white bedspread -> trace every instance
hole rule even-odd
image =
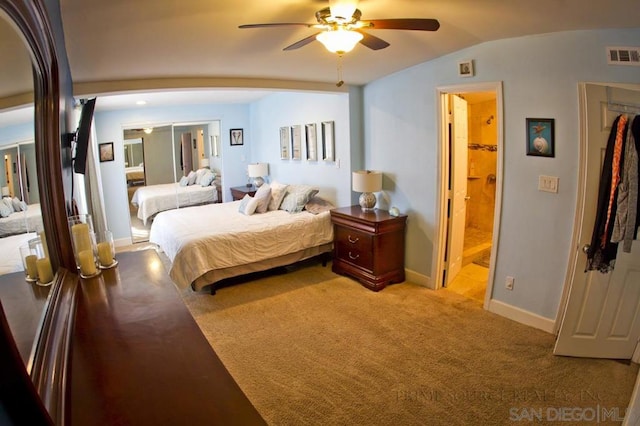
[[[42,227],[42,218],[40,204],[38,203],[28,205],[27,211],[15,212],[4,218],[0,218],[0,237],[18,234],[22,234],[28,232],[34,232],[38,231],[38,227]]]
[[[25,270],[24,269],[19,249],[20,246],[27,244],[29,240],[37,237],[37,233],[26,233],[24,234],[14,235],[6,237],[0,238],[0,253],[3,253],[0,257],[0,275],[21,271]]]
[[[154,220],[150,233],[150,241],[160,246],[172,262],[170,276],[181,287],[188,286],[205,273],[212,270],[242,265],[273,258],[331,242],[333,238],[333,230],[329,211],[315,215],[305,211],[294,214],[281,210],[247,216],[237,212],[241,200],[229,203],[212,204],[159,213]]]
[[[131,203],[138,207],[137,216],[146,225],[149,218],[162,211],[175,209],[183,207],[206,203],[213,203],[217,201],[217,189],[214,185],[203,187],[199,185],[181,186],[177,183],[164,184],[152,185],[139,188],[134,192]]]

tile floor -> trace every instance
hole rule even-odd
[[[454,292],[481,302],[484,302],[489,273],[489,263],[492,233],[474,228],[465,228],[465,234],[462,270],[451,283],[447,286],[446,290]]]

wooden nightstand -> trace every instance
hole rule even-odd
[[[233,201],[241,200],[246,195],[254,196],[257,190],[256,186],[250,185],[252,186],[248,186],[244,185],[246,186],[231,187],[230,189]]]
[[[401,282],[405,280],[404,265],[406,214],[396,217],[389,215],[388,211],[378,209],[368,212],[362,212],[360,205],[335,209],[330,211],[332,222],[334,226],[334,249],[332,270],[336,273],[350,276],[358,280],[366,287],[374,291],[382,290],[387,284]]]

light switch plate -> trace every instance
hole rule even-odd
[[[538,190],[542,191],[554,193],[558,193],[559,178],[555,176],[551,176],[539,175]]]

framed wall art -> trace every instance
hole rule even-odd
[[[99,144],[99,158],[100,162],[114,161],[114,146],[113,142],[106,142],[108,143],[103,143]]]
[[[554,157],[555,153],[554,126],[554,119],[544,118],[526,118],[527,135],[526,146],[526,155],[533,156]]]
[[[334,161],[334,149],[335,145],[334,138],[334,121],[321,122],[322,136],[322,159],[325,161]]]
[[[291,147],[292,145],[291,154],[293,160],[301,160],[302,156],[302,134],[301,125],[292,125],[291,128]]]
[[[238,146],[243,145],[243,129],[230,129],[230,145],[233,146]]]
[[[290,158],[290,128],[286,126],[284,127],[280,127],[280,158],[284,160]]]
[[[317,129],[315,123],[305,125],[305,132],[306,154],[306,159],[309,161],[317,161]]]
[[[471,60],[466,60],[458,63],[458,75],[461,77],[472,77],[474,74],[473,61]]]

